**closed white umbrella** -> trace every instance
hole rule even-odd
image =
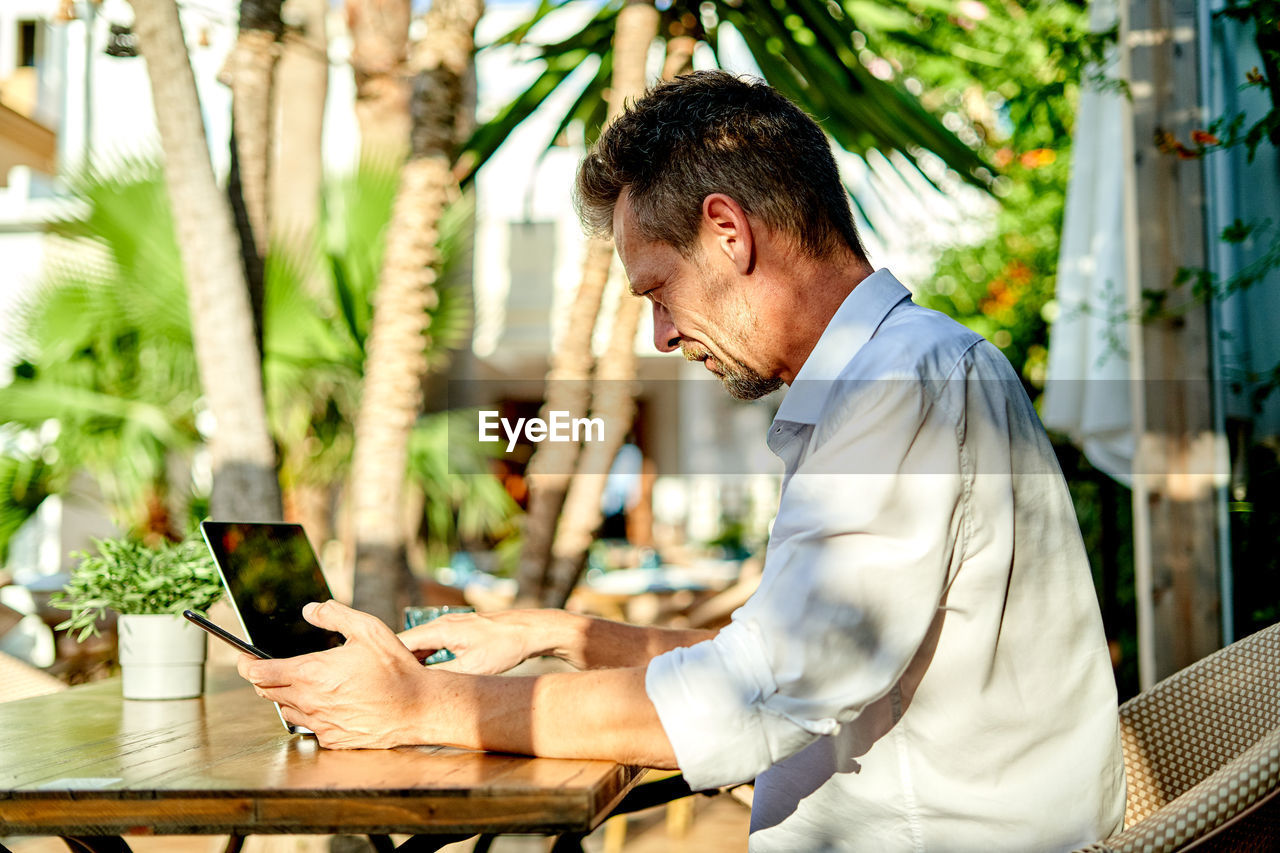
[[[1122,94],[1114,89],[1094,86],[1081,92],[1074,136],[1072,172],[1067,193],[1056,286],[1057,318],[1051,327],[1047,379],[1042,412],[1044,426],[1066,433],[1094,466],[1120,482],[1131,486],[1135,443],[1132,427],[1123,201],[1124,186],[1123,125],[1126,119]],[[1113,0],[1097,0],[1090,4],[1091,29],[1103,32],[1116,24],[1116,7]],[[1114,56],[1104,73],[1110,78],[1114,72]]]

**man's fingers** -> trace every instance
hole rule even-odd
[[[259,696],[270,701],[280,704],[282,708],[297,708],[298,697],[297,691],[288,686],[270,687],[255,685],[255,690]]]
[[[280,704],[280,713],[285,722],[294,726],[300,726],[314,732],[319,724],[316,720],[292,706]]]
[[[455,657],[454,659],[430,665],[429,668],[433,670],[441,670],[445,671],[465,673],[469,671],[467,667],[463,664],[459,658]]]
[[[428,622],[402,631],[397,634],[402,643],[412,650],[417,651],[427,649],[435,650],[457,646],[464,646],[485,638],[481,626],[487,626],[486,622],[480,621],[485,618],[476,613],[449,613]]]
[[[236,665],[238,673],[247,680],[249,679],[248,672],[248,667],[253,663],[260,659],[246,653],[242,653],[237,656]]]
[[[413,651],[429,650],[434,651],[444,647],[443,639],[439,630],[434,625],[429,623],[408,629],[397,634],[397,638],[408,648]]]
[[[264,660],[248,655],[241,655],[237,662],[237,670],[242,677],[251,682],[257,687],[279,687],[292,685],[297,667],[294,659],[280,659]]]
[[[331,599],[324,602],[311,602],[304,606],[302,614],[306,620],[315,626],[340,633],[349,639],[356,636],[366,636],[377,630],[389,630],[381,620],[374,616],[351,608],[335,600]]]

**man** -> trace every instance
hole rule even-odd
[[[599,757],[680,770],[695,790],[755,780],[751,850],[1055,850],[1087,843],[1119,829],[1125,799],[1115,691],[1090,574],[1068,492],[1040,423],[1007,361],[989,343],[939,314],[919,308],[887,270],[873,271],[861,246],[828,144],[816,124],[772,89],[719,72],[701,72],[655,88],[607,130],[578,173],[579,212],[591,230],[612,234],[634,291],[652,301],[656,347],[702,362],[738,398],[757,398],[784,383],[790,386],[767,438],[787,470],[759,590],[719,633],[633,627],[550,610],[447,617],[396,637],[377,620],[334,603],[307,607],[307,619],[348,636],[345,647],[288,661],[242,661],[240,671],[329,747],[436,743],[565,757]],[[583,670],[534,678],[493,677],[527,657],[551,654]],[[459,655],[451,670],[419,667],[416,658],[444,645]]]

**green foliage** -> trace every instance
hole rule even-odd
[[[207,548],[200,539],[194,538],[178,543],[163,543],[155,549],[133,539],[94,540],[95,554],[81,552],[75,555],[80,560],[63,592],[53,597],[53,606],[71,611],[71,617],[59,625],[57,629],[80,630],[79,641],[97,633],[96,623],[108,608],[127,615],[179,614],[186,609],[203,612],[220,598],[223,591],[217,571]]]
[[[268,254],[264,306],[264,370],[269,419],[281,456],[281,480],[286,489],[302,484],[323,485],[340,481],[349,469],[354,440],[352,429],[358,402],[374,294],[379,279],[385,236],[398,184],[398,170],[385,164],[363,163],[359,170],[326,186],[319,239],[307,252],[286,251],[276,245]]]
[[[893,55],[924,87],[923,101],[947,104],[950,118],[962,126],[961,134],[1001,168],[998,189],[1001,202],[990,237],[974,244],[950,247],[942,252],[931,280],[921,283],[918,302],[952,315],[998,345],[1022,375],[1030,391],[1042,386],[1047,365],[1048,326],[1054,315],[1053,300],[1076,105],[1082,85],[1105,88],[1099,69],[1117,33],[1089,33],[1083,5],[1071,3],[1028,2],[986,6],[987,16],[977,21],[925,11],[914,20],[914,34],[932,48]]]
[[[814,0],[784,3],[780,0],[713,0],[704,3],[676,2],[662,10],[661,34],[687,35],[706,43],[719,58],[719,27],[727,23],[741,35],[768,82],[812,114],[844,149],[861,157],[872,151],[899,151],[914,164],[921,150],[934,153],[966,180],[984,188],[992,173],[983,159],[946,127],[906,89],[902,80],[888,66],[877,64],[863,20],[877,19],[890,24],[909,14],[905,3],[885,17],[885,6],[849,0],[844,4]],[[554,138],[571,123],[581,123],[588,143],[593,142],[604,122],[612,65],[612,39],[622,0],[609,0],[577,33],[554,43],[530,43],[530,33],[538,23],[561,8],[568,0],[543,0],[528,19],[492,44],[532,47],[530,61],[541,63],[542,73],[491,120],[478,128],[467,145],[468,181],[519,124],[527,118],[569,79],[570,75],[590,57],[599,57],[599,65],[564,113]],[[901,30],[888,25],[882,31],[886,45],[901,37]],[[962,3],[937,0],[930,7],[954,12]]]
[[[366,161],[356,173],[333,184],[326,196],[323,243],[313,257],[290,255],[278,247],[268,257],[266,297],[264,307],[264,348],[268,413],[281,450],[284,483],[331,483],[345,476],[351,458],[355,417],[372,316],[372,301],[380,273],[385,230],[390,219],[399,177],[397,169]],[[466,263],[475,198],[468,193],[447,208],[439,224],[441,265],[436,283],[437,304],[432,308],[426,355],[430,369],[443,369],[453,350],[465,345],[471,326],[471,297]],[[320,272],[325,292],[318,297],[308,294],[308,282]]]
[[[1253,68],[1247,75],[1245,84],[1266,90],[1270,97],[1272,108],[1241,135],[1244,114],[1219,120],[1234,131],[1225,145],[1243,144],[1247,147],[1249,163],[1253,161],[1258,146],[1265,136],[1273,146],[1280,147],[1280,3],[1275,0],[1228,0],[1224,8],[1215,11],[1214,15],[1252,25],[1256,45],[1263,64],[1263,72]]]
[[[13,477],[15,488],[0,488],[0,553],[43,496],[64,489],[72,471],[85,469],[100,486],[115,522],[143,536],[181,536],[202,516],[207,497],[200,489],[178,496],[188,509],[182,518],[166,518],[162,512],[174,476],[189,467],[203,440],[196,425],[201,393],[192,344],[182,268],[159,164],[145,160],[125,160],[107,171],[84,175],[71,181],[80,210],[51,227],[53,242],[43,280],[20,314],[21,356],[12,385],[0,389],[0,406],[9,422],[35,433],[48,421],[58,422],[57,437],[35,454],[39,463],[10,450],[0,454],[0,487]],[[386,230],[399,182],[399,169],[368,164],[326,187],[320,236],[307,251],[273,245],[267,254],[264,302],[264,375],[270,425],[281,457],[281,478],[285,487],[337,484],[348,475],[354,439],[353,428]],[[429,364],[438,369],[467,338],[471,320],[468,256],[474,199],[465,194],[443,216],[439,246],[443,261],[426,344]]]
[[[423,516],[428,565],[447,565],[450,552],[486,538],[509,542],[517,536],[513,521],[519,509],[499,480],[490,473],[491,462],[499,453],[488,445],[480,444],[475,428],[475,411],[456,410],[427,415],[414,426],[409,445],[409,481],[421,489],[425,497]]]
[[[34,430],[50,420],[58,421],[57,437],[41,450],[51,482],[67,483],[69,472],[82,467],[93,475],[115,515],[123,519],[148,519],[148,505],[166,490],[167,455],[189,456],[200,441],[195,422],[199,387],[187,316],[186,299],[166,200],[156,167],[130,159],[110,173],[86,173],[69,179],[82,213],[50,224],[45,272],[32,297],[19,309],[18,342],[22,359],[12,384],[0,390],[0,406],[9,422]],[[0,492],[0,516],[8,516],[20,507],[6,492]],[[16,529],[0,525],[0,550]]]
[[[1044,166],[1019,174],[1003,199],[991,238],[972,245],[949,247],[941,253],[930,280],[922,283],[916,300],[927,307],[943,311],[994,342],[1020,372],[1029,388],[1042,387],[1047,363],[1048,332],[1051,309],[1047,309],[1054,296],[1068,165],[1065,157]]]
[[[0,456],[0,495],[4,496],[0,501],[0,565],[6,560],[11,539],[23,525],[37,510],[41,502],[57,488],[49,467],[41,457],[33,458],[16,453]]]

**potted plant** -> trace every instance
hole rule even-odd
[[[198,697],[203,692],[203,673],[206,650],[206,633],[180,616],[184,608],[204,613],[224,592],[207,547],[197,538],[153,548],[133,539],[94,540],[96,554],[77,553],[80,560],[62,594],[51,600],[55,606],[71,611],[71,617],[56,627],[80,630],[79,641],[97,632],[97,622],[109,607],[120,615],[117,624],[124,699],[174,699]]]

